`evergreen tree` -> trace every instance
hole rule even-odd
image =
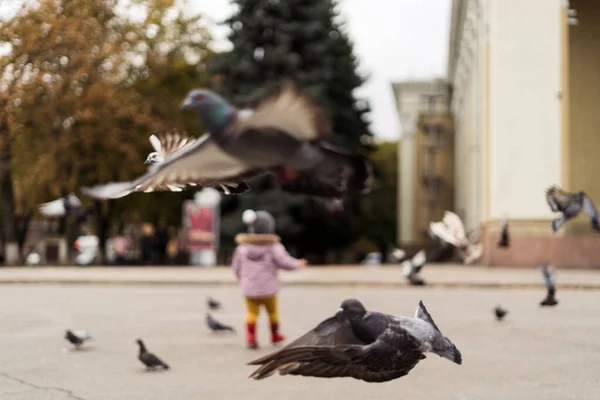
[[[279,85],[282,79],[291,78],[325,109],[331,119],[334,133],[330,140],[354,151],[368,152],[364,139],[372,136],[364,116],[370,111],[367,103],[356,99],[352,92],[365,81],[356,71],[357,60],[353,53],[353,46],[339,21],[335,0],[233,0],[239,11],[226,22],[231,28],[230,40],[233,44],[233,51],[216,55],[212,67],[218,91],[241,107],[250,106]],[[229,216],[223,216],[223,232],[228,236],[241,227],[238,217],[246,207],[260,208],[275,212],[278,223],[278,232],[290,241],[296,243],[300,253],[322,255],[328,250],[347,246],[357,238],[359,206],[356,196],[351,197],[344,214],[329,214],[320,203],[300,197],[283,196],[271,178],[261,178],[251,184],[254,190],[236,199],[227,199],[223,210],[236,210]],[[280,197],[275,206],[266,200]]]

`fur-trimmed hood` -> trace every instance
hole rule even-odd
[[[238,244],[256,244],[256,245],[277,243],[280,242],[280,236],[273,234],[255,234],[241,233],[235,236],[235,242]]]

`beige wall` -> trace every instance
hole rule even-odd
[[[398,213],[399,223],[399,244],[414,241],[414,201],[415,196],[414,192],[415,158],[415,153],[414,134],[404,134],[400,140],[401,152],[399,159],[400,166],[398,175],[400,180],[399,190],[400,192],[398,197],[400,212]]]
[[[584,190],[594,198],[596,205],[600,207],[600,180],[597,173],[600,169],[600,27],[600,3],[586,0],[572,0],[569,5],[576,10],[578,15],[579,25],[569,26],[569,95],[570,99],[569,110],[569,130],[568,134],[569,146],[569,171],[567,188],[573,191]],[[568,232],[574,234],[582,232],[589,233],[589,219],[582,214],[575,223],[568,224]]]
[[[558,95],[561,87],[560,45],[561,1],[557,0],[497,0],[492,2],[489,12],[490,40],[490,124],[489,142],[490,160],[490,218],[495,219],[507,216],[513,219],[550,219],[552,215],[543,196],[544,189],[552,184],[561,182],[561,103]]]

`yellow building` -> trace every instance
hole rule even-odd
[[[451,107],[455,120],[456,142],[456,206],[468,229],[482,226],[484,245],[483,263],[490,265],[533,265],[548,261],[562,267],[600,267],[600,235],[591,232],[588,217],[581,215],[556,234],[552,232],[550,221],[556,218],[545,201],[544,190],[554,183],[569,191],[585,190],[600,206],[600,182],[594,173],[600,166],[600,114],[597,110],[600,104],[600,55],[596,50],[600,37],[600,3],[586,0],[530,0],[518,2],[501,0],[453,0],[448,65],[448,80],[453,88]],[[509,249],[498,249],[499,224],[504,217],[510,220],[511,245]]]
[[[403,248],[418,248],[426,245],[429,237],[427,231],[430,221],[438,220],[442,217],[444,210],[453,209],[454,197],[453,187],[454,175],[454,150],[453,125],[448,109],[449,92],[447,83],[442,79],[428,81],[411,81],[395,83],[392,85],[402,125],[403,131],[398,147],[398,175],[399,179],[398,190],[398,245]]]

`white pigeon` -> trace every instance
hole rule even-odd
[[[39,209],[41,213],[45,216],[50,217],[62,217],[66,215],[69,210],[76,209],[80,208],[82,204],[78,197],[73,194],[69,194],[68,196],[64,197],[39,205]]]
[[[410,260],[407,260],[402,263],[404,276],[408,279],[418,274],[426,262],[426,255],[424,250],[421,250],[415,254]]]

